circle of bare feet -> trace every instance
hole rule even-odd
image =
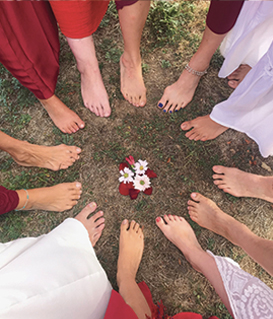
[[[211,123],[207,117],[214,105],[229,97],[231,92],[226,80],[217,78],[222,59],[218,52],[213,58],[207,75],[188,84],[197,89],[193,96],[190,86],[185,95],[176,102],[172,89],[163,92],[170,85],[177,82],[182,72],[182,65],[189,61],[194,52],[192,48],[198,44],[197,38],[202,36],[207,4],[203,1],[195,3],[193,11],[186,3],[183,8],[191,18],[183,25],[184,31],[180,46],[170,40],[157,47],[152,38],[156,36],[149,21],[144,28],[141,46],[142,66],[129,67],[125,57],[121,55],[123,51],[122,34],[116,30],[118,22],[111,7],[99,29],[93,37],[102,78],[96,79],[97,86],[89,97],[88,90],[81,91],[81,81],[76,63],[65,38],[61,35],[60,73],[56,94],[71,110],[62,123],[60,114],[42,108],[37,100],[14,80],[1,66],[1,78],[4,84],[0,112],[1,130],[17,139],[33,144],[57,147],[42,153],[47,155],[41,158],[40,149],[31,149],[33,154],[16,158],[0,152],[0,185],[13,189],[48,187],[65,184],[61,190],[53,189],[49,196],[55,196],[57,192],[72,194],[67,208],[61,213],[51,212],[45,208],[14,212],[6,217],[0,216],[0,238],[3,243],[19,237],[38,236],[48,232],[68,217],[75,217],[89,202],[95,202],[98,208],[89,207],[91,216],[103,210],[103,215],[98,215],[100,230],[93,232],[91,242],[96,244],[96,253],[112,284],[116,287],[115,279],[120,228],[122,220],[135,221],[144,227],[144,251],[136,281],[145,281],[152,291],[154,300],[162,299],[170,315],[191,309],[207,318],[212,314],[227,315],[218,297],[205,278],[193,269],[186,258],[162,233],[168,233],[167,224],[172,222],[172,216],[177,216],[179,223],[189,223],[203,249],[209,249],[215,254],[232,258],[253,275],[263,280],[269,287],[273,288],[270,276],[264,272],[240,249],[218,234],[212,221],[200,217],[195,199],[191,197],[191,193],[197,193],[211,200],[224,212],[246,225],[258,235],[270,238],[273,224],[272,204],[269,192],[252,199],[256,181],[240,175],[238,183],[234,182],[230,172],[223,169],[212,169],[216,166],[234,168],[261,176],[272,176],[273,158],[262,158],[255,142],[245,135],[222,126],[210,126],[211,130],[206,129],[207,122]],[[146,160],[158,176],[153,182],[153,192],[151,196],[140,193],[135,201],[119,194],[118,166],[128,154]],[[177,239],[168,234],[172,242],[185,248]],[[189,23],[195,14],[196,27]],[[186,230],[187,236],[192,239],[192,231]],[[165,107],[157,107],[161,98]],[[208,208],[216,217],[218,211]],[[194,247],[198,252],[199,247],[194,241]],[[168,105],[167,98],[174,100]],[[258,193],[265,193],[263,187]],[[267,190],[273,187],[268,183]]]

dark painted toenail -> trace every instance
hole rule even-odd
[[[157,105],[161,108],[164,106],[162,105],[164,104],[160,103]]]
[[[162,111],[165,113],[166,113],[166,110]]]
[[[172,113],[172,111],[169,111],[169,113]]]
[[[178,110],[175,110],[175,112],[178,112]]]

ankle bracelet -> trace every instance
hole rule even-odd
[[[14,210],[16,211],[20,211],[26,208],[27,205],[29,200],[29,194],[27,190],[26,189],[22,189],[26,192],[27,196],[27,198],[25,204],[22,208]]]
[[[192,74],[200,77],[208,73],[207,72],[208,69],[207,69],[203,71],[202,72],[198,71],[195,70],[190,67],[189,63],[185,66],[185,70],[186,70],[190,73]]]

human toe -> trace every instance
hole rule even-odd
[[[190,195],[193,200],[199,202],[203,197],[201,194],[197,193],[193,193]]]
[[[162,218],[161,217],[157,217],[156,219],[156,223],[159,228],[163,231],[163,230],[166,226],[166,225]]]
[[[147,101],[145,96],[145,99],[142,95],[140,98],[139,105],[140,107],[144,107],[146,104]]]
[[[90,218],[90,221],[95,224],[97,223],[95,222],[99,222],[98,221],[103,219],[104,222],[104,218],[102,218],[103,214],[103,213],[104,212],[100,211],[96,213]],[[91,208],[93,209],[88,213],[94,212],[97,207],[96,203],[95,202]]]
[[[233,89],[237,88],[238,84],[239,86],[239,81],[235,80],[229,80],[228,83],[229,87],[233,88]]]
[[[189,130],[192,126],[191,121],[185,121],[187,122],[183,122],[181,125],[181,129],[184,130]]]
[[[217,166],[213,166],[212,168],[215,173],[220,174],[224,174],[225,167],[224,166],[216,165]]]
[[[121,232],[126,231],[127,231],[129,223],[127,219],[124,219],[121,224],[121,228],[120,226]]]

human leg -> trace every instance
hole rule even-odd
[[[192,99],[201,77],[191,73],[185,69],[182,73],[177,82],[166,88],[163,95],[158,103],[158,107],[162,109],[165,112],[173,113],[173,112],[185,107]],[[217,34],[210,30],[208,26],[206,26],[201,43],[196,53],[194,54],[189,63],[190,67],[195,70],[201,72],[205,71],[209,66],[210,60],[224,38],[226,34]]]
[[[104,86],[96,56],[95,48],[92,35],[84,38],[78,39],[74,39],[67,37],[68,42],[77,62],[77,67],[81,75],[81,91],[84,104],[90,111],[101,117],[109,117],[111,114],[111,110],[108,95]]]
[[[192,229],[185,219],[182,217],[170,215],[164,215],[164,222],[161,217],[157,217],[156,222],[157,225],[168,239],[184,254],[186,259],[187,259],[194,269],[200,272],[208,279],[215,289],[217,293],[232,316],[232,311],[228,296],[223,283],[221,276],[214,259],[209,253],[204,251],[199,244],[194,233]]]
[[[45,108],[55,124],[63,133],[72,133],[84,127],[84,122],[54,95],[59,69],[59,48],[58,31],[55,19],[48,3],[43,1],[27,1],[23,2],[0,2],[0,38],[1,42],[0,55],[0,61],[12,74],[15,77],[37,97]],[[20,20],[24,17],[24,23]],[[12,37],[13,41],[9,41]]]
[[[273,275],[273,264],[272,260],[273,250],[273,241],[261,238],[250,231],[248,227],[226,214],[212,201],[197,193],[191,193],[192,200],[188,201],[188,208],[191,219],[197,223],[202,227],[206,228],[224,237],[236,245],[242,248],[245,252],[265,269],[269,274]]]
[[[140,48],[141,36],[146,21],[150,6],[150,1],[138,1],[133,4],[126,6],[119,10],[119,19],[124,42],[124,52],[120,59],[121,87],[121,91],[125,99],[135,106],[138,107],[143,107],[146,103],[146,90],[143,79],[142,74]]]
[[[77,204],[81,196],[81,184],[78,182],[71,183],[64,183],[49,187],[33,189],[23,190],[25,189],[15,190],[19,198],[19,202],[16,208],[18,210],[44,210],[61,212],[70,209]]]
[[[194,54],[189,63],[190,67],[195,70],[201,72],[205,71],[209,66],[212,57],[227,33],[227,32],[231,30],[235,23],[241,10],[244,1],[211,1],[206,22],[206,26],[201,43],[196,53]],[[166,88],[163,95],[158,103],[158,107],[162,109],[165,112],[173,113],[173,112],[185,107],[191,101],[200,80],[200,76],[197,76],[185,70],[184,70],[179,78],[177,82]]]
[[[72,1],[68,2],[56,1],[49,1],[53,10],[62,32],[66,37],[77,62],[77,66],[81,76],[81,89],[83,101],[85,106],[98,116],[103,117],[108,117],[111,113],[111,109],[109,104],[108,95],[104,86],[100,72],[95,50],[92,34],[96,31],[107,9],[109,1]]]
[[[150,318],[151,314],[151,311],[147,302],[145,298],[137,284],[135,280],[136,276],[142,256],[144,247],[144,236],[141,228],[137,222],[133,221],[129,224],[128,220],[124,220],[121,225],[120,236],[119,254],[117,274],[117,283],[119,288],[119,292],[125,301],[134,311],[139,319],[146,319],[146,313]]]
[[[17,140],[0,131],[0,150],[8,152],[19,165],[26,166],[28,167],[33,166],[50,169],[56,171],[61,169],[65,169],[72,165],[75,161],[79,159],[79,155],[81,151],[81,149],[77,147],[73,146],[60,145],[51,147],[46,146],[42,146],[31,144],[25,141]]]
[[[216,173],[213,176],[215,186],[216,185],[225,192],[237,197],[248,197],[259,198],[273,203],[273,176],[263,176],[250,173],[244,172],[236,168],[232,168],[220,166],[214,166],[212,170]]]

